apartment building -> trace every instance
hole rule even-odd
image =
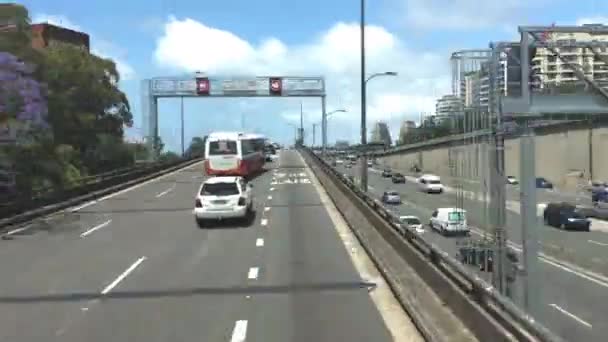
[[[533,80],[538,88],[543,89],[560,87],[566,85],[584,85],[583,81],[579,80],[574,71],[568,64],[568,63],[582,67],[582,70],[587,77],[608,88],[608,49],[605,47],[584,47],[577,44],[588,42],[600,42],[608,44],[608,35],[601,33],[589,33],[585,32],[563,33],[555,32],[544,36],[547,42],[556,43],[561,47],[555,48],[563,57],[566,63],[556,56],[547,48],[537,48],[534,56],[532,59],[532,70]]]

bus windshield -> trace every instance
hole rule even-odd
[[[214,141],[209,143],[209,155],[237,155],[237,141]]]

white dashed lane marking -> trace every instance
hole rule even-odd
[[[592,325],[575,315],[562,308],[556,304],[548,304],[552,307],[560,312],[576,321],[581,324],[589,328],[592,328]]]
[[[605,243],[592,240],[588,240],[588,242],[594,244],[606,247],[607,245],[608,247],[608,243]]]
[[[264,246],[264,239],[260,238],[256,239],[256,245],[257,247],[261,247]]]
[[[261,220],[261,224],[262,226],[266,226],[268,224],[268,220],[264,218],[264,219]]]
[[[249,270],[248,275],[248,279],[250,279],[254,280],[258,278],[259,270],[259,268],[257,267],[251,267]]]
[[[247,328],[248,322],[247,320],[238,320],[240,321],[236,321],[231,338],[230,342],[242,342],[246,341]]]
[[[89,235],[97,230],[98,230],[109,225],[112,221],[111,219],[105,222],[95,226],[84,232],[79,236],[84,237],[85,237],[88,235]]]
[[[146,258],[145,256],[140,258],[136,261],[128,268],[121,274],[111,283],[102,290],[101,294],[104,295],[108,293],[114,288],[141,264]]]

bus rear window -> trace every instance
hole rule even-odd
[[[214,141],[209,143],[209,155],[233,155],[237,154],[237,145],[236,141]]]

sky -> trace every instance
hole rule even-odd
[[[360,6],[358,1],[340,0],[325,1],[245,0],[204,1],[196,0],[89,0],[29,0],[19,2],[29,9],[32,22],[48,22],[82,31],[90,34],[92,52],[114,60],[121,75],[120,88],[127,94],[134,116],[134,127],[127,130],[127,136],[134,137],[145,135],[142,119],[140,89],[141,80],[152,77],[193,75],[197,71],[219,76],[270,75],[323,76],[326,80],[327,110],[346,109],[346,113],[337,113],[328,120],[328,143],[346,139],[353,143],[360,140],[360,53],[359,28]],[[375,78],[367,87],[367,132],[378,119],[387,122],[394,138],[403,119],[418,121],[422,113],[433,113],[437,97],[450,93],[451,73],[449,59],[452,52],[464,49],[487,48],[490,41],[518,40],[517,25],[570,25],[584,23],[608,23],[608,1],[594,0],[378,0],[366,2],[366,70],[368,74],[391,71],[397,72],[399,76]],[[185,142],[213,131],[245,130],[262,133],[277,142],[288,143],[293,142],[294,128],[289,124],[299,124],[300,108],[302,104],[306,141],[312,143],[312,125],[321,120],[321,107],[319,98],[204,98],[186,98],[184,102]],[[159,103],[159,132],[168,150],[181,152],[180,99],[162,99]],[[317,129],[316,144],[322,140]]]

